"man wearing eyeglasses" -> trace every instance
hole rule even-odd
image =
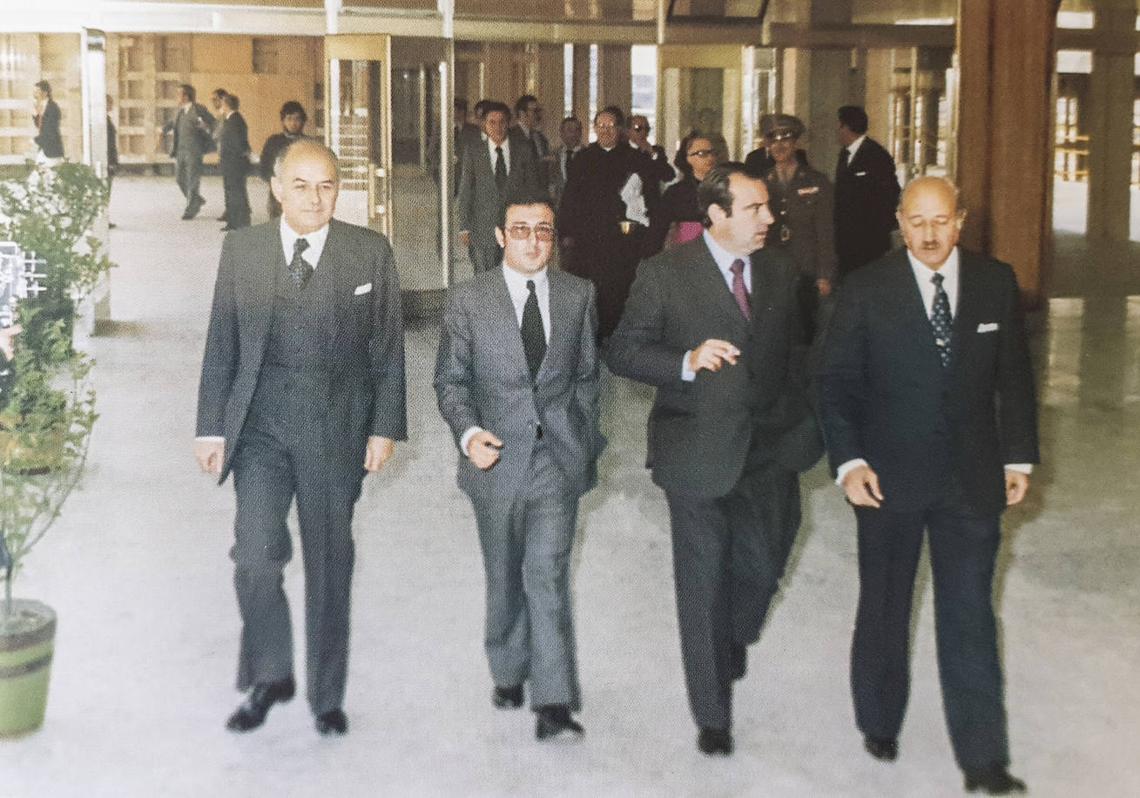
[[[459,449],[457,483],[472,501],[486,573],[485,649],[493,682],[491,704],[502,711],[521,707],[528,689],[531,709],[537,714],[536,737],[540,740],[581,737],[584,728],[570,714],[581,709],[570,593],[570,560],[579,498],[596,484],[596,460],[605,442],[598,429],[598,363],[595,344],[597,322],[594,287],[588,281],[547,268],[555,246],[554,210],[545,195],[522,195],[508,201],[495,232],[504,253],[499,267],[451,288],[446,305],[434,379],[439,406]]]

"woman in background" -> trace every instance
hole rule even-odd
[[[703,216],[698,209],[697,186],[714,166],[720,161],[714,141],[698,131],[692,131],[681,142],[673,161],[681,176],[680,180],[669,186],[664,193],[657,213],[651,223],[649,235],[653,245],[651,252],[656,253],[666,246],[672,247],[698,237],[703,230]]]

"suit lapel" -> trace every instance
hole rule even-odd
[[[700,237],[686,246],[694,247],[694,256],[690,261],[691,267],[683,271],[695,291],[694,296],[707,296],[716,309],[736,326],[743,328],[746,322],[716,262],[704,241],[703,237]]]
[[[952,327],[952,352],[951,367],[957,370],[964,357],[970,338],[970,331],[976,328],[979,318],[980,308],[984,301],[984,288],[979,280],[973,259],[959,247],[959,266],[957,306],[954,313]]]
[[[331,293],[331,297],[325,297],[328,301],[321,301],[318,305],[320,317],[320,327],[329,332],[325,337],[325,347],[327,352],[334,351],[339,345],[344,321],[349,310],[348,303],[353,286],[347,285],[346,277],[349,273],[343,224],[335,219],[330,221],[328,235],[313,276],[314,287],[323,286],[325,291]],[[317,281],[317,275],[322,277]]]
[[[895,253],[892,258],[894,301],[900,315],[900,321],[904,327],[913,331],[913,338],[921,363],[936,364],[941,370],[939,355],[934,342],[933,328],[930,321],[929,312],[917,283],[905,248]]]
[[[281,243],[279,224],[268,223],[263,226],[261,239],[254,244],[254,251],[237,267],[248,274],[246,278],[238,280],[237,285],[245,289],[241,295],[239,312],[249,321],[249,339],[263,351],[267,342],[276,292],[276,281],[284,263],[284,254]]]
[[[494,278],[486,283],[491,295],[486,307],[491,314],[491,321],[494,327],[499,333],[498,337],[503,343],[508,362],[515,364],[515,368],[526,375],[528,382],[530,377],[514,305],[500,267],[496,270]]]
[[[578,340],[572,340],[568,334],[571,329],[571,308],[568,294],[563,285],[563,274],[548,270],[548,279],[550,326],[550,334],[546,354],[539,370],[538,379],[542,379],[549,370],[557,370],[567,359],[565,349],[569,346],[578,346]]]

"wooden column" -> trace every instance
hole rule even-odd
[[[599,109],[612,105],[619,107],[627,117],[630,113],[632,87],[631,64],[631,53],[629,45],[599,45],[598,105]]]
[[[572,84],[572,114],[582,122],[587,140],[592,121],[590,111],[590,47],[586,44],[573,44]]]
[[[1022,0],[1016,4],[998,0],[959,0],[957,43],[960,77],[958,119],[957,179],[968,216],[962,239],[964,245],[1012,264],[1024,296],[1031,307],[1041,301],[1052,247],[1051,198],[1055,60],[1056,0]]]

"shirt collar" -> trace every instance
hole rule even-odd
[[[330,225],[327,224],[317,230],[301,236],[293,230],[282,215],[280,225],[280,235],[287,262],[292,258],[295,242],[300,238],[305,238],[309,245],[302,257],[311,264],[315,266],[321,252],[322,252],[329,233]]]
[[[941,267],[936,271],[920,261],[907,248],[906,253],[915,278],[921,285],[929,284],[933,275],[937,273],[943,276],[944,288],[946,283],[956,283],[959,271],[959,249],[955,246]]]
[[[853,157],[863,142],[866,138],[866,134],[861,135],[846,148],[850,156]]]
[[[536,292],[543,289],[548,282],[548,271],[546,267],[532,275],[525,275],[512,269],[504,262],[501,268],[508,287],[512,292],[525,294],[528,290],[525,283],[529,280],[534,280]]]
[[[505,137],[500,144],[495,144],[493,140],[488,136],[485,140],[491,153],[494,154],[497,147],[501,147],[505,153],[509,153],[510,136]]]
[[[731,253],[722,247],[712,236],[707,227],[702,234],[703,238],[719,269],[726,276],[730,274],[733,262],[741,259],[744,263],[747,270],[751,260],[750,256],[741,256]]]

